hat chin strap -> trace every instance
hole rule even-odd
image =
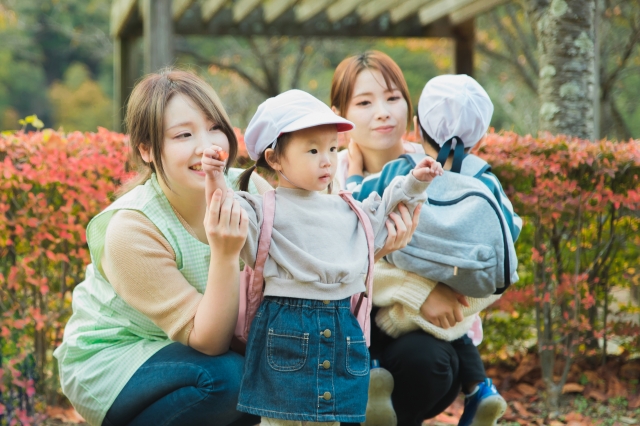
[[[288,182],[292,185],[299,189],[304,189],[294,183],[289,179],[286,176],[282,171],[278,171],[278,174]]]

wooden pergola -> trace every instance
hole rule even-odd
[[[455,41],[455,72],[473,75],[474,21],[476,16],[509,0],[113,0],[111,14],[111,33],[115,41],[114,56],[115,98],[115,128],[121,130],[125,103],[136,80],[144,73],[155,71],[174,62],[174,35],[252,36],[365,37],[449,37]],[[143,37],[144,54],[142,60],[133,46],[138,37]]]

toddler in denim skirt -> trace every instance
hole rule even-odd
[[[329,195],[337,166],[338,133],[352,130],[354,125],[331,111],[326,105],[308,93],[298,90],[291,90],[262,102],[244,134],[247,151],[256,164],[240,176],[239,188],[246,190],[251,173],[259,166],[277,173],[279,185],[275,191],[275,214],[269,252],[264,267],[264,298],[252,323],[247,344],[245,366],[237,409],[241,411],[262,416],[262,425],[282,425],[356,423],[365,421],[369,375],[368,338],[351,311],[350,297],[365,291],[365,279],[369,264],[369,249],[363,224],[347,202],[340,197]],[[412,211],[426,200],[426,190],[433,177],[443,174],[441,165],[427,156],[408,176],[397,177],[380,196],[374,192],[361,203],[355,201],[371,224],[376,251],[382,248],[387,236],[386,220],[401,201]],[[248,265],[254,267],[263,216],[262,197],[241,191],[234,194],[249,219],[248,237],[239,257]],[[207,200],[219,188],[226,192],[222,173],[225,157],[218,146],[204,150],[202,165],[206,174]]]

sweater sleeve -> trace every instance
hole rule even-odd
[[[500,295],[495,295],[485,298],[473,298],[467,297],[470,307],[462,307],[463,321],[448,329],[437,327],[422,317],[420,310],[421,306],[436,286],[436,282],[397,268],[381,259],[375,266],[373,304],[380,307],[375,319],[378,326],[388,335],[396,338],[411,331],[420,329],[440,339],[449,341],[454,340],[466,334],[473,324],[475,315],[499,299]]]
[[[381,199],[377,192],[370,193],[368,197],[362,201],[362,206],[364,211],[370,219],[375,237],[375,250],[376,252],[384,246],[388,233],[385,223],[390,213],[394,211],[400,202],[404,203],[411,212],[420,204],[423,204],[427,198],[426,190],[430,182],[422,182],[415,178],[411,172],[405,176],[398,176],[394,178],[384,191]]]
[[[255,264],[258,246],[258,242],[262,221],[262,196],[254,195],[241,191],[234,192],[235,199],[239,201],[241,208],[243,208],[247,214],[249,219],[247,239],[240,253],[240,257],[245,264],[253,268]]]
[[[196,312],[202,296],[184,277],[177,268],[175,254],[171,246],[161,233],[149,219],[140,212],[129,210],[120,210],[112,217],[106,231],[105,244],[102,260],[102,268],[107,279],[117,293],[124,301],[143,314],[167,334],[170,339],[187,345]]]
[[[520,233],[523,223],[521,218],[515,212],[512,204],[506,195],[497,177],[493,174],[489,172],[486,172],[478,177],[493,193],[498,204],[502,211],[508,225],[514,243],[516,242]]]
[[[359,201],[364,201],[373,192],[383,194],[385,189],[389,186],[394,178],[398,176],[405,176],[409,174],[413,167],[405,158],[400,158],[386,164],[380,173],[375,174],[365,177],[358,175],[349,176],[346,181],[347,189],[353,193],[353,197]]]

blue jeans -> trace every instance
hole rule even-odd
[[[209,356],[176,342],[169,345],[157,352],[140,367],[124,387],[110,408],[102,424],[104,426],[117,426],[121,425],[142,426],[150,425],[159,426],[200,425],[231,426],[246,426],[255,425],[260,422],[259,417],[241,413],[236,410],[236,406],[245,358],[231,351],[219,356]]]

